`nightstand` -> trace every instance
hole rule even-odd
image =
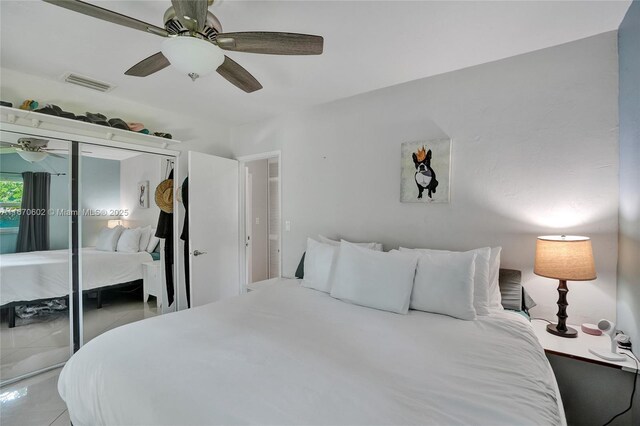
[[[162,305],[162,279],[161,272],[162,274],[161,260],[143,263],[143,300],[146,304],[150,295],[156,297],[156,305],[159,309]]]
[[[590,353],[589,347],[611,347],[608,336],[594,336],[582,332],[579,326],[571,325],[578,330],[577,338],[563,338],[546,332],[547,322],[540,320],[532,320],[531,324],[540,343],[544,350],[554,372],[558,385],[569,425],[594,426],[601,426],[614,415],[626,409],[629,404],[634,379],[640,380],[636,375],[637,371],[634,361],[628,358],[623,362],[613,362],[602,359]],[[636,415],[629,412],[617,419],[615,424],[620,425],[632,424],[632,416]],[[634,411],[640,402],[639,394],[635,394]],[[617,350],[622,353],[626,352],[633,356],[629,351]]]
[[[618,362],[608,361],[598,357],[589,352],[589,348],[606,348],[610,347],[610,339],[604,335],[596,336],[585,333],[580,330],[580,326],[571,326],[578,331],[578,337],[574,338],[565,338],[554,335],[546,331],[547,322],[542,320],[537,320],[533,319],[531,324],[539,341],[547,354],[550,354],[567,357],[582,361],[598,364],[609,367],[621,369],[625,371],[638,373],[634,361],[625,356],[625,361]],[[619,349],[618,352],[627,354],[633,357],[635,356],[629,351]]]
[[[273,278],[265,280],[251,283],[250,283],[245,286],[246,287],[246,291],[249,292],[257,290],[264,286],[264,285],[275,282],[279,280],[279,278]]]

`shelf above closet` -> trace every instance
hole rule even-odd
[[[14,108],[2,106],[0,106],[0,122],[4,123],[13,124],[42,129],[76,134],[104,140],[155,146],[161,148],[166,148],[170,145],[180,144],[180,141],[173,139],[168,139],[105,126],[98,125],[91,123]]]

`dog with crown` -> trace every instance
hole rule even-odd
[[[438,184],[435,173],[431,166],[432,151],[428,149],[428,152],[424,146],[414,153],[412,155],[416,170],[415,175],[415,179],[418,189],[418,199],[423,199],[423,191],[427,190],[427,194],[429,198],[432,198],[432,194],[436,192]]]

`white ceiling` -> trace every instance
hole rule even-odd
[[[261,55],[232,52],[228,55],[249,70],[265,88],[252,94],[245,94],[214,73],[193,83],[170,67],[147,78],[126,77],[124,71],[142,59],[160,50],[161,38],[78,14],[40,1],[4,1],[0,3],[1,27],[1,65],[6,68],[57,79],[65,73],[71,71],[115,84],[114,95],[232,125],[261,119],[389,86],[504,58],[617,29],[631,1],[486,2],[368,1],[255,1],[221,0],[210,9],[221,20],[224,31],[288,31],[322,35],[326,39],[322,56],[296,57]],[[161,26],[162,15],[170,3],[166,1],[90,1],[104,7]]]

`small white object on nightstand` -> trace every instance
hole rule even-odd
[[[156,304],[158,308],[162,306],[162,281],[161,272],[162,274],[161,260],[143,263],[143,300],[146,304],[150,295],[156,297]]]
[[[598,329],[605,335],[609,338],[609,348],[590,348],[589,352],[599,357],[609,361],[615,361],[619,362],[625,360],[625,356],[621,355],[617,352],[618,347],[613,335],[615,331],[615,323],[612,322],[605,319],[603,319],[598,322]]]

